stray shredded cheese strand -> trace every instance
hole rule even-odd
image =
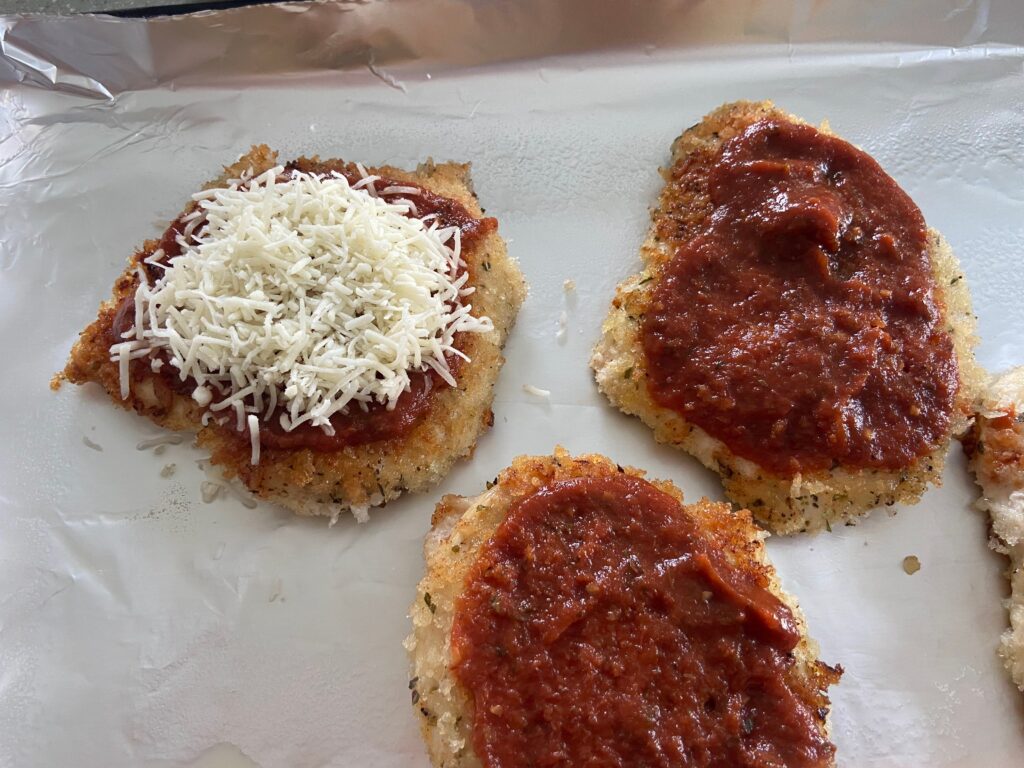
[[[416,218],[412,201],[382,199],[373,184],[380,178],[366,175],[352,186],[342,174],[319,175],[285,171],[280,165],[254,178],[244,178],[193,195],[198,208],[183,219],[180,254],[161,264],[164,273],[151,285],[141,267],[135,298],[135,327],[109,349],[119,366],[122,399],[130,395],[129,361],[161,351],[182,380],[191,377],[196,383],[193,399],[211,412],[230,414],[240,430],[249,427],[253,465],[259,462],[259,421],[281,408],[280,425],[287,432],[306,422],[332,435],[331,416],[352,406],[363,408],[376,401],[391,408],[410,385],[410,371],[434,371],[451,386],[456,384],[445,355],[466,356],[453,346],[455,333],[493,331],[489,317],[474,317],[462,299],[473,292],[461,267],[459,227],[440,228],[434,217]],[[415,187],[391,186],[384,193],[414,194]]]
[[[251,453],[251,464],[256,466],[259,462],[260,454],[259,421],[256,415],[250,414],[247,418],[247,423],[250,435]]]

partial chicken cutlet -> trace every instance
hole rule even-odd
[[[114,402],[172,430],[192,431],[227,478],[239,478],[253,494],[304,515],[336,516],[346,510],[363,520],[369,508],[435,485],[459,458],[470,456],[481,433],[491,426],[493,389],[504,359],[500,353],[526,294],[526,284],[497,230],[497,220],[485,216],[473,191],[468,164],[427,162],[411,173],[393,167],[365,168],[357,163],[305,157],[283,165],[267,146],[255,146],[194,198],[159,240],[148,241],[132,258],[94,322],[83,331],[59,380],[102,385]]]
[[[672,145],[672,159],[641,255],[644,269],[620,284],[590,361],[600,390],[622,411],[639,417],[659,440],[688,452],[721,476],[726,495],[773,532],[787,534],[851,523],[874,507],[916,503],[931,482],[938,485],[951,438],[967,429],[982,374],[974,359],[975,322],[966,281],[950,248],[939,233],[927,227],[919,209],[870,156],[831,133],[826,125],[818,129],[768,103],[737,102],[720,107],[681,135]]]
[[[530,765],[630,765],[715,767],[742,765],[834,766],[834,748],[829,739],[827,687],[837,682],[842,671],[820,662],[795,599],[782,590],[749,512],[705,500],[685,506],[679,489],[598,455],[571,456],[560,448],[550,457],[519,457],[476,497],[445,496],[437,507],[425,545],[426,571],[411,609],[413,632],[405,643],[412,660],[410,690],[432,765],[442,768],[507,768]]]
[[[997,377],[981,396],[974,426],[963,440],[970,467],[983,494],[976,505],[990,516],[991,527],[990,546],[1010,560],[1007,573],[1012,591],[1007,602],[1010,626],[1001,637],[999,654],[1015,684],[1024,692],[1024,367],[1017,367]]]

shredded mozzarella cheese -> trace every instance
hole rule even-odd
[[[239,431],[249,427],[254,465],[259,459],[259,418],[268,418],[281,406],[280,424],[287,432],[307,422],[333,435],[330,419],[337,412],[378,402],[390,408],[410,385],[410,371],[433,370],[450,385],[456,385],[445,354],[467,357],[454,347],[455,333],[493,331],[491,319],[471,315],[472,305],[461,301],[473,292],[462,271],[460,229],[417,218],[412,201],[381,199],[374,185],[380,178],[367,175],[351,186],[342,174],[316,175],[276,167],[255,178],[243,178],[192,196],[198,207],[182,220],[181,254],[160,265],[164,273],[151,285],[142,269],[135,297],[135,327],[111,348],[111,359],[119,363],[122,398],[130,395],[129,361],[161,351],[182,380],[190,377],[197,383],[192,398],[212,412],[233,411]],[[416,187],[392,186],[385,193],[414,194]]]
[[[251,464],[256,466],[259,462],[260,454],[259,424],[259,420],[256,415],[250,414],[247,418],[247,422],[250,436],[251,452]]]

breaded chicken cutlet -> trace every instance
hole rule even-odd
[[[410,613],[414,629],[406,644],[412,660],[412,700],[433,766],[445,768],[575,765],[726,766],[744,765],[833,766],[835,750],[828,740],[828,689],[842,673],[820,662],[794,598],[783,591],[764,553],[763,537],[747,511],[704,500],[684,507],[681,493],[672,483],[644,480],[644,473],[597,455],[571,457],[559,448],[552,457],[520,457],[477,497],[445,496],[437,507],[425,545],[426,571]]]
[[[1007,372],[996,378],[982,395],[973,428],[963,440],[970,466],[982,491],[977,507],[989,515],[991,520],[990,547],[1009,558],[1008,574],[1012,593],[1007,603],[1010,627],[1002,636],[998,652],[1015,684],[1024,692],[1024,366]]]
[[[827,127],[817,129],[767,103],[738,102],[720,107],[676,139],[651,228],[641,248],[643,270],[620,284],[591,359],[599,388],[621,411],[637,416],[654,431],[655,438],[690,453],[721,476],[726,494],[776,534],[815,531],[853,520],[876,506],[917,502],[930,482],[938,484],[951,438],[967,429],[981,374],[973,356],[975,323],[966,282],[951,249],[938,232],[927,227],[917,206],[868,155],[831,134]]]
[[[269,147],[255,146],[195,197],[160,240],[146,241],[115,284],[113,294],[75,344],[62,378],[77,384],[98,382],[116,402],[171,430],[191,430],[226,477],[238,477],[253,494],[302,514],[336,516],[347,509],[363,520],[367,508],[434,485],[459,458],[472,454],[478,436],[492,424],[493,387],[504,360],[500,352],[526,293],[526,284],[491,218],[485,218],[472,189],[468,164],[426,162],[414,172],[313,158],[281,165]]]

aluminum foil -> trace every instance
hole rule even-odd
[[[410,707],[403,639],[433,502],[444,492],[474,493],[517,453],[597,450],[677,482],[691,499],[722,496],[717,479],[686,456],[654,445],[645,427],[613,411],[596,392],[585,362],[616,283],[632,271],[672,138],[723,100],[768,98],[812,121],[822,120],[875,155],[954,244],[974,294],[982,363],[993,370],[1024,362],[1024,269],[1024,6],[961,0],[882,2],[586,2],[408,1],[260,7],[145,21],[93,17],[0,19],[0,358],[3,362],[0,459],[0,766],[427,766]],[[226,492],[216,494],[189,444],[152,446],[158,431],[89,388],[49,391],[47,384],[136,244],[160,231],[194,189],[253,143],[266,142],[288,156],[309,153],[410,166],[427,158],[472,160],[477,191],[521,262],[533,290],[510,341],[496,402],[494,429],[435,493],[402,499],[363,525],[302,520]],[[1024,704],[994,656],[1005,623],[1003,563],[986,549],[986,521],[969,506],[976,495],[957,447],[943,479],[918,505],[825,535],[768,541],[785,587],[799,596],[825,659],[847,669],[834,695],[834,731],[841,766],[1012,767],[1024,752]],[[900,567],[906,555],[917,555],[923,568],[910,577]],[[527,384],[552,390],[548,401],[524,393]]]

